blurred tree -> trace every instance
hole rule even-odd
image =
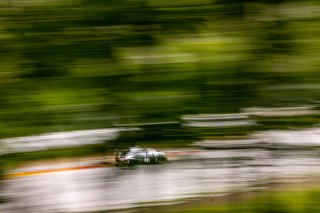
[[[300,9],[294,0],[250,0],[214,1],[208,0],[194,1],[184,0],[177,2],[162,0],[77,0],[46,2],[23,2],[13,0],[1,3],[0,18],[1,22],[0,53],[0,63],[5,77],[0,82],[1,90],[0,99],[3,104],[0,113],[7,116],[1,123],[8,130],[7,135],[23,134],[21,132],[97,127],[101,127],[123,122],[166,121],[173,120],[184,113],[211,113],[235,112],[244,107],[269,103],[266,96],[272,97],[273,93],[263,91],[266,86],[301,81],[298,74],[283,71],[300,69],[287,66],[297,58],[306,58],[305,62],[312,58],[309,53],[299,53],[296,43],[296,34],[298,30],[294,24],[303,18],[296,17],[292,21],[283,8]],[[316,27],[304,20],[306,24],[316,36]],[[23,112],[27,108],[28,116],[24,113],[17,114],[14,110]],[[309,0],[302,4],[314,4]],[[32,116],[32,125],[28,122]],[[11,131],[14,126],[18,131]]]

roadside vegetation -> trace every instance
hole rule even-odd
[[[166,0],[132,0],[106,1],[96,0],[42,1],[23,1],[14,0],[1,2],[0,53],[0,116],[1,138],[21,136],[60,131],[102,128],[125,124],[175,121],[179,117],[188,114],[211,113],[235,113],[246,107],[267,106],[293,106],[318,103],[319,91],[319,61],[316,55],[320,45],[318,40],[319,32],[318,1],[310,0],[301,2],[292,0],[284,1],[238,0],[230,2],[205,0],[197,1],[182,0],[176,3]]]
[[[160,213],[232,213],[238,212],[243,213],[299,213],[320,212],[320,207],[318,204],[320,197],[320,189],[316,184],[307,186],[298,184],[294,185],[288,185],[278,186],[269,189],[262,192],[251,192],[212,198],[205,198],[203,202],[201,200],[169,207],[154,207],[151,212]],[[142,213],[150,211],[150,209],[141,207],[137,212]]]

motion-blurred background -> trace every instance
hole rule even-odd
[[[109,197],[103,193],[109,190],[94,192],[87,198],[89,205],[82,208],[79,203],[65,206],[58,202],[28,205],[30,194],[25,195],[26,200],[20,200],[19,191],[5,174],[12,169],[34,160],[67,158],[77,156],[111,156],[114,148],[138,145],[152,146],[163,149],[177,159],[180,152],[183,159],[201,152],[196,158],[207,159],[196,163],[153,168],[162,175],[172,177],[165,180],[155,180],[146,187],[152,192],[154,185],[170,187],[180,178],[188,183],[192,180],[197,181],[182,193],[179,188],[165,193],[157,188],[156,198],[175,199],[187,195],[215,191],[216,186],[207,182],[216,172],[214,165],[222,166],[221,162],[206,162],[217,153],[203,153],[204,149],[217,150],[245,148],[258,155],[253,158],[259,162],[259,177],[269,175],[270,171],[263,167],[261,159],[269,159],[269,167],[280,159],[287,159],[282,152],[274,157],[274,149],[284,149],[291,159],[276,165],[279,170],[272,170],[272,174],[282,171],[294,160],[301,163],[302,170],[313,175],[317,164],[320,138],[318,134],[320,93],[320,3],[316,0],[146,0],[0,0],[0,140],[1,170],[5,194],[0,196],[0,202],[5,203],[4,212],[39,212],[103,210],[109,208],[95,202],[94,196]],[[149,180],[149,167],[128,174],[112,170],[113,178],[133,175],[135,181]],[[126,191],[143,191],[143,183],[136,188],[111,188],[120,193],[109,203],[118,208],[123,207],[119,203]],[[301,199],[300,211],[308,212],[319,194]],[[240,155],[241,151],[220,153],[231,161],[226,168],[234,168],[234,159]],[[204,176],[189,177],[195,164],[199,170],[208,169]],[[135,200],[128,199],[126,203],[142,202],[151,195],[141,193],[141,199]],[[31,191],[39,187],[32,182],[20,183]],[[246,180],[252,183],[250,174],[258,174],[250,170],[243,173]],[[169,176],[186,167],[184,176]],[[259,212],[273,212],[267,208],[249,210]],[[281,212],[291,212],[291,207],[286,211],[281,207],[274,207]],[[9,194],[18,201],[10,205]],[[100,183],[101,179],[92,179],[90,183]],[[268,157],[260,153],[261,149],[268,152]],[[232,181],[224,184],[231,187],[237,176]],[[196,150],[180,151],[191,147]],[[298,169],[296,174],[306,174]],[[294,146],[295,152],[287,152]],[[277,203],[277,198],[268,203]],[[70,195],[81,194],[81,190]],[[308,152],[300,153],[308,147]],[[60,206],[55,209],[48,206]],[[232,208],[225,211],[236,211]],[[22,176],[30,176],[22,172]],[[290,177],[297,177],[290,173]]]
[[[50,0],[2,0],[0,4],[0,39],[1,47],[0,51],[1,77],[0,88],[1,138],[53,131],[95,128],[127,123],[171,121],[184,114],[238,112],[241,108],[256,106],[287,106],[318,103],[319,49],[319,1],[262,0],[236,0],[232,1],[190,0],[171,1],[167,0]]]

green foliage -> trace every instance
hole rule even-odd
[[[310,0],[302,2],[277,0],[271,1],[241,0],[225,1],[211,1],[207,0],[195,1],[185,0],[176,2],[165,0],[119,0],[17,1],[13,0],[1,2],[0,18],[1,22],[0,33],[0,110],[2,131],[0,138],[54,131],[107,127],[115,124],[172,121],[185,114],[238,112],[241,108],[250,106],[295,105],[316,102],[320,94],[312,85],[318,84],[317,72],[320,65],[316,53],[320,43],[317,40],[320,30],[317,14],[311,11],[318,6],[317,2]],[[299,85],[308,85],[300,90]],[[284,84],[288,89],[280,89]]]
[[[319,211],[318,198],[319,200],[319,189],[315,188],[307,187],[303,189],[297,189],[296,188],[292,190],[285,190],[273,189],[260,194],[261,195],[251,195],[243,198],[239,197],[233,201],[227,198],[221,203],[215,203],[215,199],[209,204],[201,204],[182,206],[179,208],[173,208],[176,210],[168,210],[168,208],[165,210],[159,208],[159,210],[155,209],[152,211],[155,212],[178,213],[183,212],[193,213],[197,212],[202,213],[213,213],[217,212],[222,213],[236,212],[251,213],[294,213],[315,212]]]

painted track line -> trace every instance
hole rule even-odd
[[[4,178],[7,179],[11,179],[16,178],[29,176],[38,175],[49,173],[59,172],[66,171],[73,171],[77,170],[90,169],[106,167],[110,167],[113,165],[109,164],[104,164],[100,163],[100,164],[89,165],[83,166],[78,166],[61,168],[51,169],[47,169],[34,171],[22,172],[10,173],[6,174]]]

